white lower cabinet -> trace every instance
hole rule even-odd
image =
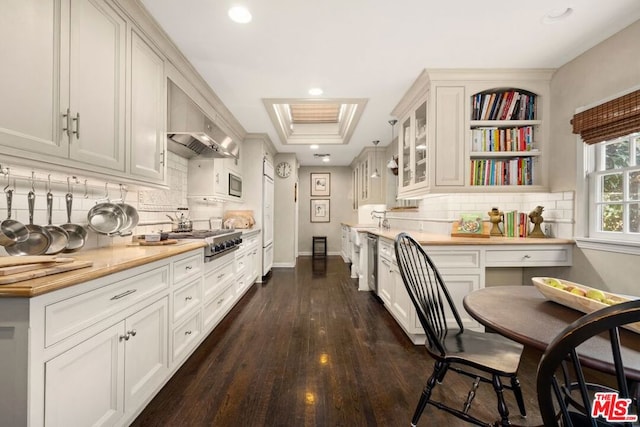
[[[437,267],[456,307],[464,328],[481,330],[482,326],[465,311],[463,304],[464,296],[485,286],[485,267],[520,267],[565,266],[572,265],[572,244],[521,244],[507,245],[450,245],[422,246]],[[416,344],[424,343],[425,335],[401,276],[395,257],[394,241],[380,236],[378,246],[378,295],[388,310],[412,341]],[[445,309],[447,326],[456,327],[456,322],[450,309]]]
[[[125,410],[138,408],[162,384],[169,371],[167,344],[167,328],[168,298],[163,298],[104,330],[45,363],[45,425],[52,426],[90,425],[94,426],[113,425],[124,416]]]

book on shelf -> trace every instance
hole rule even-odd
[[[472,107],[472,120],[534,120],[536,117],[536,95],[530,92],[527,92],[520,89],[516,90],[508,90],[477,93],[473,96]]]
[[[522,186],[533,185],[533,159],[530,157],[519,157],[510,159],[472,159],[470,162],[470,186],[495,186],[518,185]]]
[[[506,237],[525,237],[529,234],[528,227],[528,216],[526,213],[514,211],[504,212],[503,231],[503,235]]]
[[[522,126],[520,127],[501,128],[495,127],[477,127],[472,129],[472,144],[471,148],[472,152],[521,151],[531,151],[534,149],[533,145],[534,141],[533,136],[533,126]]]

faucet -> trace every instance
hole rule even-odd
[[[383,229],[388,230],[390,229],[390,225],[388,220],[386,217],[387,211],[379,211],[373,210],[371,213],[372,218],[378,218],[378,228],[382,228]],[[378,216],[381,215],[383,216]]]

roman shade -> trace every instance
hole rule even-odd
[[[587,144],[594,144],[636,132],[640,131],[640,90],[635,91],[576,114],[571,121],[573,128],[573,133],[580,134],[583,140]]]

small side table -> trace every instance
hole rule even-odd
[[[312,258],[325,258],[327,255],[327,236],[312,236]]]

